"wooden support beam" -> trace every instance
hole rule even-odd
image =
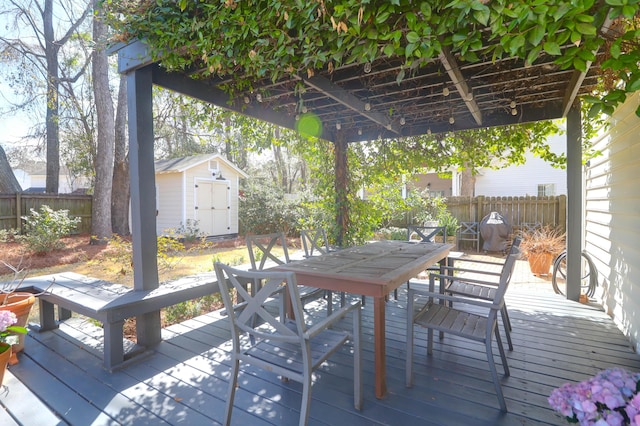
[[[308,78],[302,78],[302,81],[308,86],[320,92],[324,95],[338,102],[348,108],[385,128],[396,135],[401,135],[400,130],[393,123],[391,119],[388,115],[372,110],[367,111],[365,107],[365,103],[345,90],[322,77],[318,76]]]
[[[579,91],[585,79],[592,64],[592,61],[587,61],[585,67],[585,71],[582,72],[577,70],[573,73],[571,80],[566,90],[563,102],[562,117],[566,117],[573,105],[577,97]],[[601,33],[604,34],[608,33],[612,22],[607,15],[607,17],[601,28]],[[597,54],[597,50],[592,53]]]
[[[473,98],[473,94],[459,68],[457,62],[454,57],[446,46],[443,46],[439,58],[446,70],[451,80],[454,84],[458,92],[478,125],[482,126],[482,115],[479,107]]]

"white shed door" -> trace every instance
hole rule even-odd
[[[208,236],[229,234],[230,230],[230,188],[227,182],[223,181],[215,181],[209,182],[203,181],[199,181],[196,186],[196,212],[195,216],[199,222],[198,226],[201,232]]]

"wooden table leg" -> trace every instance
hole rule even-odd
[[[375,396],[379,399],[383,398],[386,394],[387,389],[386,382],[386,352],[385,329],[385,302],[384,297],[374,297],[374,342],[375,364]]]

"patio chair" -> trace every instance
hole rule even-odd
[[[499,284],[499,280],[504,270],[507,266],[507,262],[500,262],[488,261],[465,258],[459,258],[454,262],[472,262],[476,267],[481,267],[484,269],[474,269],[462,267],[448,266],[443,267],[445,274],[434,274],[434,277],[440,280],[441,285],[444,285],[444,293],[449,294],[486,300],[493,300]],[[502,320],[509,349],[513,351],[513,346],[511,336],[512,326],[510,320],[506,303],[504,303],[501,312]],[[514,255],[519,256],[519,247],[522,239],[519,237],[515,237],[511,245],[509,255]],[[507,279],[509,284],[513,273],[509,273]]]
[[[231,323],[232,351],[232,366],[227,397],[224,424],[230,424],[241,361],[275,373],[283,378],[301,382],[303,386],[299,425],[306,425],[311,401],[312,372],[318,368],[325,360],[349,341],[353,344],[354,370],[354,407],[360,411],[363,403],[361,367],[361,304],[357,302],[341,308],[328,317],[310,327],[306,325],[295,276],[293,272],[243,271],[217,262],[214,266],[224,304]],[[280,293],[283,286],[287,288],[295,314],[295,319],[286,319],[281,315],[277,317],[270,314],[263,303],[275,293]],[[353,320],[353,332],[333,330],[329,328],[347,315],[351,313]],[[232,289],[244,300],[242,309],[238,311],[229,294]],[[247,281],[261,284],[256,294],[249,294],[244,287]],[[257,315],[262,321],[253,320]],[[249,335],[250,339],[240,337]]]
[[[470,241],[474,244],[476,248],[476,252],[479,252],[480,234],[478,227],[478,222],[460,222],[460,226],[457,232],[458,249],[460,249],[460,242],[465,241]]]
[[[484,343],[490,371],[501,410],[506,412],[507,408],[494,360],[492,344],[494,336],[501,358],[505,376],[510,375],[505,351],[500,336],[498,325],[498,314],[504,305],[504,298],[515,262],[518,255],[510,254],[500,275],[499,284],[492,300],[488,301],[465,297],[460,297],[433,291],[435,284],[435,276],[430,276],[430,291],[425,291],[414,288],[408,290],[406,346],[406,387],[412,387],[413,380],[414,324],[428,329],[427,336],[427,352],[430,356],[433,351],[433,331],[439,331],[442,339],[444,334],[451,334],[478,342]],[[417,296],[421,296],[427,303],[415,310]],[[471,308],[467,310],[449,305],[454,302],[469,308]]]
[[[319,229],[306,229],[300,231],[300,235],[305,257],[311,257],[315,255],[323,255],[333,250],[330,247],[326,231],[323,227]]]
[[[428,243],[429,242],[433,243],[438,239],[442,238],[442,242],[447,242],[447,231],[445,226],[427,226],[409,225],[407,229],[407,241],[416,241]],[[436,265],[428,268],[427,271],[440,271],[440,266]],[[394,299],[398,300],[398,289],[394,289]],[[407,281],[407,288],[409,288],[411,282]]]
[[[326,230],[323,227],[318,229],[308,229],[300,231],[300,235],[304,252],[306,258],[325,254],[336,250],[330,247]],[[344,306],[346,302],[346,296],[345,292],[340,292],[340,305]],[[327,295],[330,305],[332,305],[332,293],[327,290]],[[328,308],[329,315],[331,312],[332,308]],[[364,304],[364,296],[362,296],[363,306]]]
[[[249,255],[252,271],[260,271],[270,266],[281,265],[290,262],[290,259],[284,233],[279,232],[268,234],[246,236],[246,243]],[[301,285],[299,291],[303,306],[309,301],[323,297],[326,297],[328,301],[327,312],[329,316],[332,312],[332,291]],[[283,253],[282,257],[278,257],[273,250],[278,246],[282,247]]]

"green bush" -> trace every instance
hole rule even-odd
[[[80,218],[70,218],[68,214],[69,210],[60,210],[54,211],[48,205],[43,205],[38,212],[32,208],[29,216],[24,216],[21,218],[25,221],[24,228],[25,234],[19,238],[26,243],[27,248],[37,253],[44,253],[64,247],[61,238],[68,235],[76,229],[81,220]]]
[[[282,190],[257,179],[246,181],[242,189],[243,194],[240,199],[239,218],[240,234],[264,234],[283,231],[286,235],[295,235],[302,212],[299,201],[287,198]]]

